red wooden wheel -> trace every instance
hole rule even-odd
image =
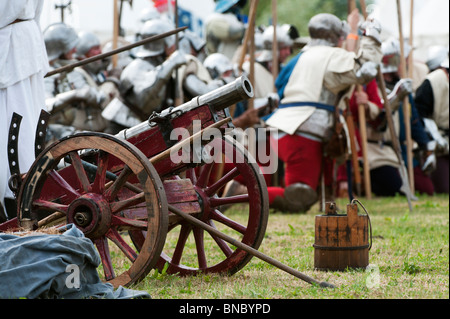
[[[258,250],[263,239],[267,224],[269,212],[268,198],[266,185],[257,165],[244,148],[233,139],[226,137],[222,138],[217,138],[207,145],[212,149],[219,149],[224,155],[226,162],[233,163],[235,167],[229,171],[216,181],[210,182],[211,173],[216,162],[208,163],[194,169],[187,170],[186,175],[192,180],[201,208],[201,212],[194,214],[198,219],[236,239]],[[167,272],[183,275],[194,275],[200,273],[224,273],[233,274],[243,268],[253,256],[246,252],[231,246],[221,239],[179,218],[169,219],[169,226],[168,239],[156,268],[161,270],[168,264]],[[239,176],[246,182],[247,194],[228,197],[222,197],[218,195],[227,183]],[[221,207],[235,204],[244,204],[236,213],[229,215],[233,210],[228,210],[226,215],[221,212]],[[133,240],[138,247],[144,238],[142,233],[135,232],[132,236]]]
[[[145,156],[134,145],[107,134],[97,133],[82,133],[58,141],[46,148],[37,158],[24,179],[18,198],[18,219],[21,226],[45,227],[59,218],[62,223],[72,223],[81,230],[95,245],[101,258],[104,280],[116,287],[129,285],[143,279],[159,259],[167,234],[168,213],[164,189],[158,174]],[[147,235],[139,251],[134,248],[127,234],[129,230],[146,231]]]

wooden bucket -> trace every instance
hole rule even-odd
[[[347,205],[347,214],[336,214],[336,205],[333,203],[326,203],[325,211],[325,215],[319,215],[315,217],[315,242],[313,246],[315,248],[314,257],[314,265],[317,270],[324,270],[341,271],[350,268],[366,268],[369,263],[369,253],[372,243],[370,220],[367,210],[365,215],[359,215],[357,207],[353,200],[351,204]],[[370,227],[370,237],[369,234],[369,225]]]

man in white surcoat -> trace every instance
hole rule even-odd
[[[0,1],[0,119],[1,123],[0,154],[0,223],[8,218],[7,213],[10,218],[15,216],[13,194],[7,185],[10,175],[7,152],[8,132],[13,112],[20,114],[22,118],[19,135],[18,150],[19,166],[22,173],[26,173],[34,160],[34,156],[30,156],[30,150],[34,150],[34,146],[36,127],[41,109],[45,106],[45,98],[43,78],[49,68],[47,55],[42,34],[39,25],[39,20],[44,0],[17,0],[13,1]],[[3,212],[6,197],[8,212]]]
[[[343,100],[353,92],[354,84],[366,84],[376,76],[376,68],[382,57],[379,37],[380,27],[375,21],[366,21],[361,25],[362,37],[358,54],[339,47],[347,37],[357,37],[358,35],[348,33],[348,25],[332,14],[322,13],[311,18],[308,27],[311,39],[306,49],[302,51],[285,85],[284,91],[280,93],[281,105],[265,123],[270,126],[279,130],[278,143],[278,155],[285,164],[285,188],[269,187],[269,203],[275,208],[296,212],[305,212],[318,200],[317,189],[322,171],[326,185],[331,185],[332,177],[333,159],[324,156],[323,149],[333,133],[335,122],[335,106],[342,110],[347,108]],[[358,23],[358,17],[348,22]],[[342,97],[336,102],[338,96]]]

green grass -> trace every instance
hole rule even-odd
[[[413,211],[409,211],[407,202],[404,197],[364,199],[359,199],[369,212],[373,229],[373,246],[369,253],[369,261],[371,270],[350,270],[339,272],[314,270],[314,216],[320,214],[318,205],[314,207],[306,214],[286,214],[271,212],[265,238],[259,251],[317,280],[332,283],[337,287],[332,289],[324,289],[307,283],[255,257],[243,269],[233,276],[209,274],[183,278],[154,270],[141,282],[130,288],[147,291],[154,299],[240,299],[245,298],[258,299],[449,299],[449,196],[420,196],[418,201],[413,202]],[[348,201],[340,198],[337,202],[340,211],[345,212]],[[231,209],[226,213],[233,218],[242,213],[239,209]]]

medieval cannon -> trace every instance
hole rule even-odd
[[[28,172],[19,178],[13,175],[17,202],[17,218],[0,225],[0,231],[20,227],[31,230],[54,225],[74,224],[95,244],[102,261],[102,278],[115,286],[125,286],[141,281],[153,268],[183,275],[202,273],[235,273],[242,269],[254,255],[310,283],[331,286],[326,283],[317,281],[262,254],[257,251],[263,239],[268,221],[269,208],[266,184],[258,166],[246,149],[226,133],[232,126],[227,106],[254,96],[252,85],[244,75],[233,82],[184,104],[152,115],[148,120],[115,135],[89,132],[72,135],[55,142],[39,152]],[[245,194],[226,197],[223,193],[224,186],[234,179],[240,179],[246,188]],[[223,207],[239,203],[246,204],[244,212],[234,220],[223,213]],[[225,163],[226,169],[220,174],[216,174],[217,168]],[[190,133],[181,136],[173,133],[178,130]]]

